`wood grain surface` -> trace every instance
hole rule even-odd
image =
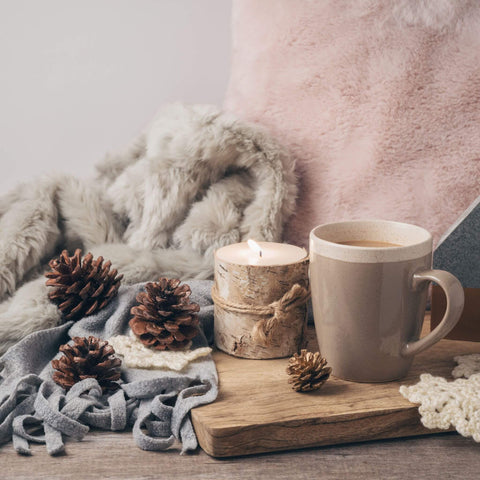
[[[291,449],[417,435],[432,434],[420,424],[417,407],[406,400],[399,393],[399,385],[416,383],[421,373],[427,373],[449,377],[454,365],[454,355],[480,352],[479,343],[444,340],[429,350],[417,356],[409,375],[401,381],[377,384],[354,383],[332,378],[318,391],[306,394],[294,392],[287,382],[288,377],[285,371],[288,359],[264,360],[239,359],[216,351],[214,356],[220,379],[220,393],[216,402],[192,410],[192,419],[201,447],[210,455],[217,457],[245,455]],[[317,350],[313,327],[309,331],[309,350]],[[424,331],[430,330],[427,320]]]
[[[369,442],[224,459],[214,459],[200,450],[190,455],[179,455],[178,451],[156,452],[144,452],[134,445],[131,433],[89,432],[82,442],[67,442],[65,455],[52,457],[47,454],[44,445],[33,445],[31,457],[19,456],[10,444],[0,447],[0,479],[5,480],[24,480],[35,479],[56,480],[79,479],[83,480],[116,479],[145,480],[157,479],[168,480],[247,480],[251,479],[298,480],[320,479],[325,480],[409,480],[475,480],[479,478],[480,464],[479,445],[454,433],[431,436]]]
[[[106,432],[92,431],[80,442],[67,442],[65,455],[52,457],[47,454],[44,445],[32,445],[32,457],[19,456],[10,444],[0,446],[0,480],[48,479],[63,480],[72,478],[85,479],[129,479],[133,480],[162,479],[182,480],[193,478],[201,480],[269,479],[282,480],[309,480],[319,478],[326,480],[349,480],[378,479],[401,480],[413,478],[420,480],[440,479],[463,480],[478,479],[480,468],[480,445],[455,433],[375,441],[247,456],[216,459],[199,450],[193,454],[180,456],[175,449],[164,452],[145,452],[135,446],[131,432]],[[431,372],[440,372],[453,366],[451,355],[468,351],[480,351],[480,345],[453,342],[445,347],[441,346],[432,351]],[[220,379],[231,377],[230,392],[222,385],[219,402],[233,406],[232,402],[239,397],[233,379],[240,370],[229,362],[219,364],[221,370]],[[320,398],[320,393],[305,397],[292,391],[287,409],[296,424],[300,411],[305,411],[310,401]],[[264,362],[280,362],[276,360],[260,361],[254,379],[263,379],[267,383],[285,384],[286,379],[279,363],[277,370],[265,368],[267,375],[261,373]],[[256,404],[245,394],[239,403],[230,412],[234,418],[237,406]],[[281,408],[286,406],[273,393],[269,400],[273,416],[278,399]],[[340,385],[331,390],[330,403],[336,403],[335,388],[339,394],[347,390]],[[251,429],[250,443],[255,444],[255,426],[248,422],[248,414],[245,422]],[[252,391],[262,391],[262,385],[257,383],[249,388],[248,395],[252,395]],[[297,434],[297,443],[302,441],[302,428],[291,427]],[[370,395],[370,402],[383,399],[376,393]],[[407,381],[415,383],[417,374],[412,372]],[[262,438],[261,443],[275,443],[279,440]],[[352,434],[349,422],[344,422],[345,432]],[[422,371],[422,361],[418,358],[417,372]],[[251,410],[251,416],[258,419],[260,414]],[[298,444],[292,443],[291,448],[296,448]],[[238,416],[232,423],[238,423]],[[390,428],[395,429],[396,421]]]

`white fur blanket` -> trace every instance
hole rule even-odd
[[[78,247],[110,260],[124,276],[124,281],[129,284],[157,279],[160,275],[204,279],[213,275],[213,252],[218,247],[250,238],[272,241],[280,241],[284,223],[294,210],[296,187],[293,162],[280,146],[260,130],[210,106],[187,106],[176,104],[164,108],[147,129],[124,153],[108,157],[97,166],[97,179],[81,180],[67,176],[48,177],[18,187],[0,199],[0,333],[0,354],[26,334],[56,325],[61,319],[56,307],[48,301],[42,273],[48,260],[64,248],[72,251]]]

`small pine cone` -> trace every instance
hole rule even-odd
[[[103,264],[103,256],[93,260],[93,255],[89,253],[81,260],[81,250],[77,249],[71,258],[65,249],[59,258],[53,259],[48,263],[52,270],[44,274],[48,278],[46,285],[55,288],[49,292],[49,299],[57,305],[66,320],[77,320],[83,317],[94,313],[108,304],[118,292],[123,275],[117,275],[117,269],[110,270],[111,264],[110,260]]]
[[[197,313],[200,309],[199,305],[190,301],[191,289],[187,284],[180,285],[180,280],[174,279],[160,278],[158,282],[145,284],[145,291],[138,294],[136,298],[140,305],[132,307],[131,312],[133,316],[129,323],[131,329],[143,344],[156,350],[180,350],[186,347],[192,338],[198,334],[198,326],[199,322]]]
[[[67,390],[68,390],[76,383],[87,378],[96,378],[103,392],[116,390],[120,388],[116,381],[120,379],[120,370],[121,360],[115,356],[115,352],[112,346],[108,342],[92,336],[87,337],[89,338],[73,337],[74,345],[64,344],[59,349],[64,355],[58,359],[52,360],[52,365],[55,370],[53,374],[53,380]]]
[[[300,355],[296,353],[289,359],[289,363],[287,367],[287,372],[291,377],[288,382],[292,384],[293,389],[298,392],[305,392],[314,390],[320,388],[328,379],[331,373],[331,367],[326,367],[327,362],[325,358],[321,357],[320,352],[312,353],[302,348]]]

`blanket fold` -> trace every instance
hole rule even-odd
[[[283,226],[293,212],[297,190],[293,162],[283,148],[256,126],[244,122],[211,106],[175,104],[162,109],[148,128],[123,153],[108,156],[98,167],[96,179],[79,179],[64,175],[42,178],[19,186],[5,196],[0,196],[0,320],[0,355],[28,333],[58,325],[61,318],[46,298],[46,287],[37,279],[50,259],[65,248],[72,253],[77,248],[109,260],[124,276],[124,283],[129,284],[155,280],[161,275],[169,277],[207,279],[213,276],[213,253],[216,248],[250,238],[268,241],[281,241]]]

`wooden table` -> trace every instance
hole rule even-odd
[[[49,457],[43,445],[34,445],[32,457],[22,457],[15,453],[11,445],[2,446],[0,450],[0,478],[17,480],[34,478],[55,479],[163,479],[203,479],[207,480],[236,479],[314,480],[373,479],[403,480],[444,479],[474,480],[479,478],[480,466],[480,445],[455,433],[328,447],[217,460],[202,452],[182,456],[175,451],[157,453],[141,451],[135,446],[129,433],[90,432],[80,443],[67,443],[67,454],[59,457]]]
[[[467,480],[480,478],[480,445],[455,433],[444,433],[432,435],[331,446],[219,459],[212,458],[199,449],[196,453],[180,456],[177,449],[164,452],[146,452],[139,449],[134,443],[130,432],[118,433],[92,431],[80,442],[67,442],[65,455],[51,458],[46,452],[44,445],[32,445],[32,457],[19,456],[10,444],[0,446],[0,479],[24,479],[35,478],[58,479],[106,479],[113,478],[136,479],[204,479],[208,480],[235,479],[328,479],[417,479],[458,479]],[[480,344],[475,344],[474,349],[480,351]]]

